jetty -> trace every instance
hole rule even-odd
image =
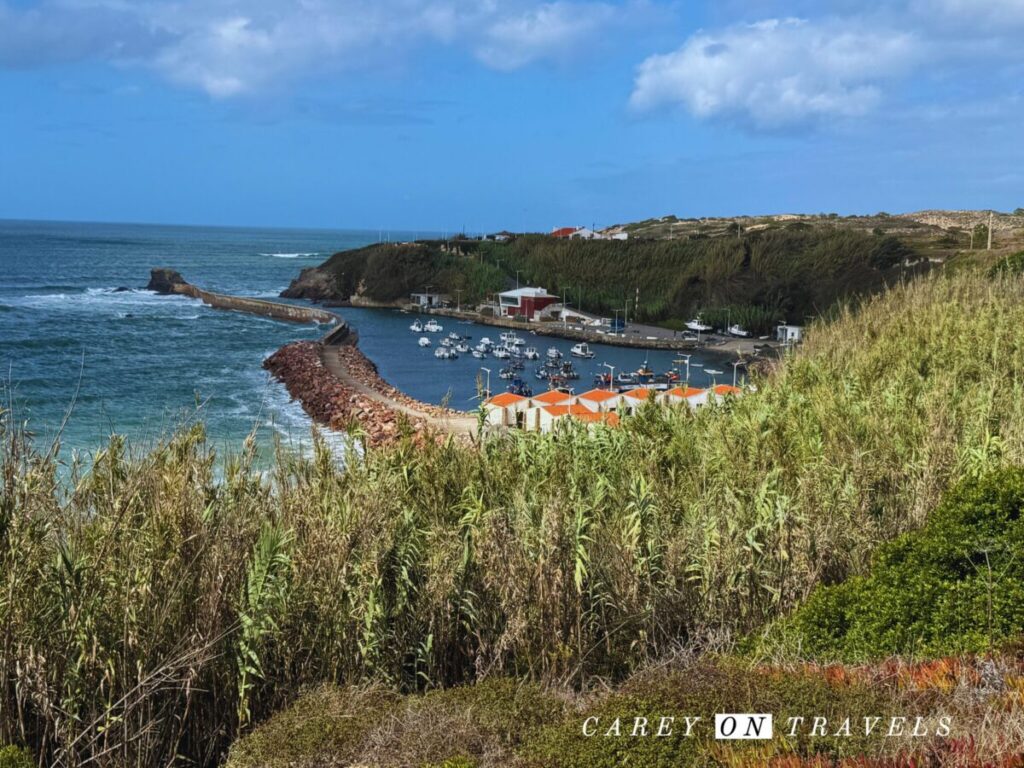
[[[148,289],[163,295],[181,295],[197,299],[216,309],[241,312],[296,323],[316,323],[332,326],[320,340],[292,342],[282,347],[264,361],[263,366],[286,387],[289,393],[315,422],[334,430],[360,434],[368,445],[383,445],[409,435],[417,439],[442,439],[450,434],[469,438],[477,431],[477,419],[473,415],[420,402],[406,395],[380,377],[376,367],[358,348],[358,333],[339,315],[320,308],[274,302],[207,291],[189,283],[174,269],[158,268],[152,270]]]

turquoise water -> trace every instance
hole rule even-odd
[[[301,449],[310,445],[310,421],[261,367],[265,357],[290,340],[319,338],[324,329],[216,310],[190,298],[159,296],[143,290],[152,267],[171,267],[200,287],[235,295],[274,298],[302,268],[318,264],[332,252],[377,241],[376,231],[319,231],[0,221],[0,390],[3,406],[47,445],[71,408],[61,440],[65,450],[92,451],[114,433],[127,435],[135,446],[146,447],[182,425],[202,418],[215,445],[236,449],[256,424],[262,445],[270,445],[276,436]],[[485,366],[492,370],[492,390],[505,388],[497,373],[506,363],[463,356],[454,361],[437,360],[432,349],[420,349],[408,327],[415,316],[391,310],[343,309],[342,313],[359,332],[361,350],[376,363],[384,379],[419,399],[469,410],[475,407],[476,380]],[[590,388],[594,374],[607,362],[618,370],[635,370],[646,358],[659,373],[672,367],[674,354],[595,345],[596,359],[576,362],[581,378],[576,391]],[[435,344],[450,331],[497,340],[500,329],[439,318],[446,332],[433,336]],[[527,342],[542,351],[554,345],[567,354],[573,342],[527,336]],[[693,361],[724,369],[717,381],[731,381],[729,364],[694,357]],[[695,386],[707,386],[713,379],[695,364],[690,375]],[[537,391],[545,386],[530,375],[535,365],[527,363],[526,379]]]
[[[158,296],[143,290],[153,266],[177,268],[187,280],[213,290],[255,297],[274,297],[302,267],[315,265],[334,251],[376,241],[377,233],[0,221],[0,368],[4,407],[10,406],[16,421],[26,422],[39,441],[49,443],[70,406],[75,405],[61,439],[65,449],[95,450],[113,432],[129,435],[135,445],[148,445],[182,424],[201,417],[214,444],[237,447],[258,422],[260,439],[268,445],[275,434],[299,445],[309,443],[309,420],[260,366],[265,357],[287,341],[320,336],[322,329],[215,310],[189,298]]]

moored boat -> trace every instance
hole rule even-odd
[[[424,336],[419,338],[418,343],[420,347],[427,347],[431,346],[431,340],[427,337]]]
[[[571,355],[577,357],[590,359],[595,357],[595,353],[591,350],[586,342],[581,342],[574,345],[571,349]]]
[[[417,333],[423,333],[423,325],[417,318],[409,327],[410,330]]]
[[[547,358],[551,360],[561,359],[563,356],[562,352],[555,347],[549,347],[546,353]]]
[[[434,319],[430,319],[423,326],[423,331],[430,333],[437,333],[443,331],[443,326],[435,321]]]
[[[734,324],[728,327],[728,333],[733,336],[736,337],[746,338],[751,336],[751,333],[738,324]]]
[[[704,323],[699,315],[694,319],[686,322],[684,326],[690,330],[698,332],[707,332],[713,329],[711,326]]]
[[[535,360],[539,359],[540,355],[536,348],[531,346],[526,348],[523,353],[524,357],[529,360]]]

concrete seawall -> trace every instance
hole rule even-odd
[[[342,317],[324,309],[280,303],[245,297],[239,297],[207,291],[189,283],[176,271],[168,269],[153,269],[147,288],[162,294],[182,295],[197,299],[214,308],[235,311],[297,323],[335,324],[322,341],[327,344],[355,343],[355,336]]]

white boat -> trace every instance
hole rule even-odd
[[[450,348],[450,347],[454,346],[454,342],[449,338],[444,338],[439,342],[442,347]]]
[[[493,342],[487,337],[485,336],[480,339],[478,346],[491,347],[493,346]]]
[[[431,319],[423,326],[423,330],[430,333],[437,333],[443,331],[443,326],[432,319]]]
[[[486,357],[486,351],[483,351],[478,348],[472,349],[473,358],[482,359]]]
[[[409,327],[410,330],[417,333],[423,333],[423,326],[417,318]]]
[[[425,336],[419,338],[418,343],[420,347],[431,347],[431,342],[429,338]]]
[[[707,332],[713,329],[712,327],[702,322],[702,321],[699,315],[698,317],[685,323],[685,326],[690,330],[698,332]]]
[[[536,360],[540,357],[539,353],[535,347],[527,347],[523,354],[526,359],[531,360]]]
[[[724,371],[710,368],[705,368],[705,373],[713,376],[718,375],[722,375]]]
[[[470,352],[470,347],[464,342],[460,341],[455,347],[457,352],[465,354]]]
[[[445,359],[449,360],[458,358],[458,354],[452,349],[445,347],[438,347],[435,351],[435,357],[441,359]]]
[[[448,338],[449,338],[455,341],[459,341],[461,340],[461,336],[457,333],[453,331],[448,333]]]
[[[511,353],[504,347],[498,347],[493,349],[492,353],[495,358],[502,359],[508,359],[511,357]]]
[[[563,357],[562,353],[555,347],[549,347],[546,353],[547,358],[553,360],[559,359]]]
[[[746,338],[751,336],[751,333],[743,328],[739,324],[734,324],[728,327],[728,333],[733,336],[738,337]]]
[[[581,342],[574,345],[571,350],[571,354],[576,357],[585,358],[589,359],[595,357],[595,353],[591,350],[586,342]]]

